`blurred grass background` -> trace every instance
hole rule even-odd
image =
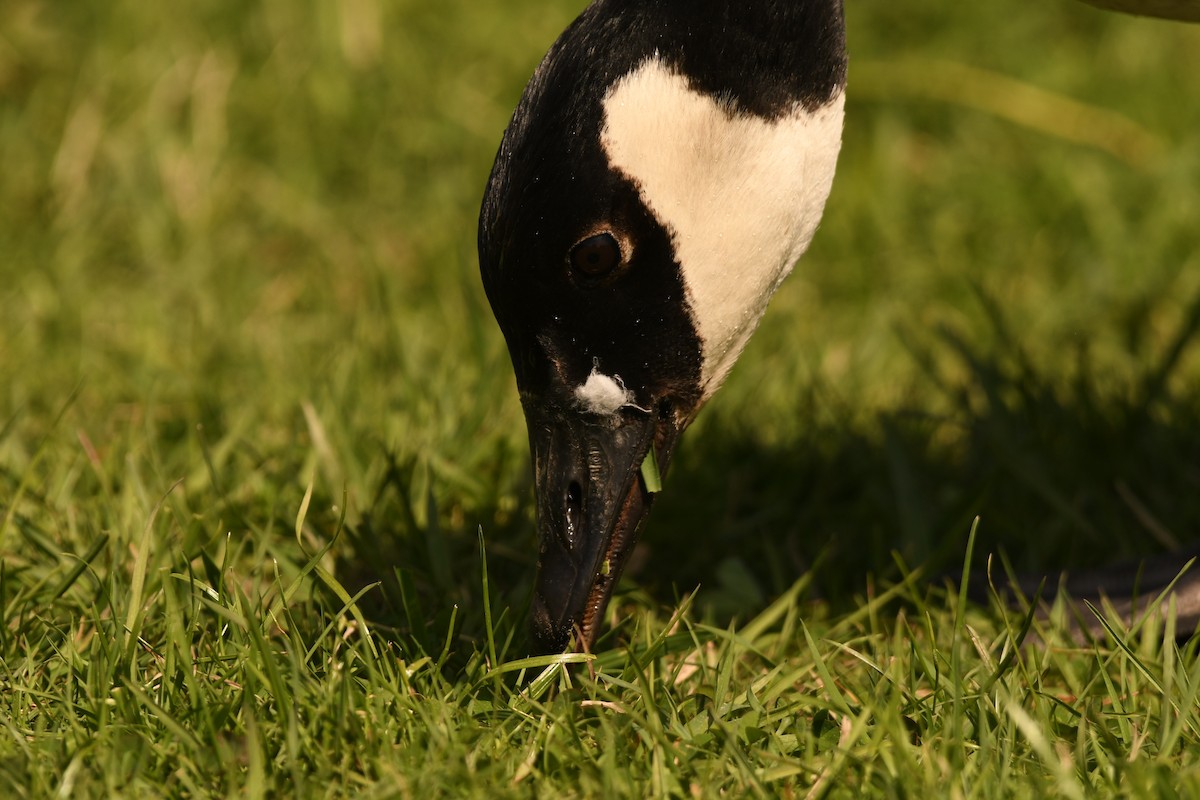
[[[526,78],[582,2],[205,1],[184,5],[6,0],[0,7],[0,592],[8,628],[35,617],[66,631],[139,572],[153,577],[203,560],[237,570],[249,588],[297,578],[346,515],[346,536],[321,562],[349,586],[384,580],[364,601],[400,638],[436,651],[458,602],[461,647],[483,646],[476,531],[483,527],[496,601],[519,645],[536,554],[525,432],[505,350],[480,288],[473,244],[478,203],[499,137]],[[934,572],[960,565],[971,518],[981,515],[979,554],[1004,549],[1019,568],[1101,563],[1194,541],[1200,513],[1200,257],[1196,249],[1200,199],[1200,27],[1110,15],[1072,2],[898,3],[856,0],[847,8],[852,62],[846,136],[838,177],[817,242],[781,291],[741,363],[685,441],[630,573],[650,593],[617,598],[615,618],[701,587],[697,612],[720,623],[755,611],[815,564],[816,594],[852,604],[870,572],[893,575],[892,552]],[[84,557],[92,583],[58,583]],[[55,585],[66,586],[51,605],[29,605]],[[32,645],[8,637],[10,656]]]
[[[200,3],[183,14],[125,3],[55,7],[16,0],[0,16],[0,146],[4,152],[0,372],[7,494],[39,486],[52,517],[88,520],[61,545],[70,550],[116,520],[83,511],[130,480],[153,498],[182,476],[187,517],[175,544],[188,551],[235,527],[260,533],[291,517],[313,473],[323,510],[348,491],[351,524],[367,520],[370,546],[420,574],[430,508],[453,552],[468,553],[480,524],[524,591],[533,554],[524,433],[504,351],[476,278],[473,229],[482,185],[507,114],[541,52],[577,10],[575,4],[269,3]],[[726,576],[757,574],[734,594],[777,592],[819,554],[843,553],[849,563],[829,566],[829,587],[857,585],[867,568],[887,567],[893,547],[916,562],[940,556],[953,566],[975,513],[988,550],[1005,545],[1023,567],[1129,555],[1189,537],[1200,510],[1193,301],[1200,301],[1195,222],[1200,215],[1200,128],[1189,75],[1200,74],[1200,35],[1194,27],[1109,15],[1063,2],[1036,8],[997,3],[915,9],[856,2],[848,9],[852,65],[845,151],[823,229],[727,386],[691,434],[647,537],[645,583],[687,590],[723,563]],[[130,525],[145,507],[122,508]]]
[[[347,491],[350,523],[367,532],[346,562],[397,563],[424,579],[471,550],[479,524],[510,571],[502,574],[519,598],[534,560],[523,427],[504,351],[477,281],[473,239],[477,204],[499,134],[527,76],[576,4],[269,3],[202,3],[180,13],[125,3],[55,7],[15,0],[0,15],[1,253],[0,450],[7,483],[5,550],[20,549],[12,519],[37,520],[60,549],[83,549],[97,530],[136,523],[151,500],[185,477],[172,544],[187,553],[226,533],[262,535],[290,520],[311,478],[326,515]],[[915,9],[863,2],[848,8],[852,66],[845,152],[824,227],[726,387],[691,434],[647,537],[640,580],[669,593],[713,580],[712,563],[736,584],[728,609],[779,590],[819,554],[832,555],[826,589],[857,586],[868,568],[887,568],[893,547],[913,562],[957,563],[970,519],[980,513],[987,550],[1003,546],[1025,567],[1134,554],[1190,538],[1200,511],[1196,349],[1190,339],[1200,288],[1195,222],[1200,215],[1200,128],[1189,75],[1200,74],[1200,33],[1193,27],[1105,14],[1064,2],[1033,8],[1008,2]],[[439,527],[439,556],[426,553],[429,515]],[[36,511],[10,501],[42,493]]]

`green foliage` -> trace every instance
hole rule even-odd
[[[496,143],[525,78],[579,3],[345,2],[58,3],[4,0],[0,23],[0,796],[830,796],[1193,796],[1200,792],[1200,658],[1153,624],[1077,643],[1059,623],[965,602],[928,581],[1003,550],[1018,568],[1101,563],[1186,542],[1200,514],[1197,328],[1200,324],[1200,138],[1192,76],[1200,73],[1200,28],[1107,15],[1076,4],[851,2],[852,64],[846,149],[823,228],[724,389],[684,441],[596,656],[526,660],[524,619],[536,553],[526,439],[506,353],[475,276],[474,217]]]

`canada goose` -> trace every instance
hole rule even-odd
[[[484,287],[509,348],[528,427],[534,467],[540,554],[532,618],[536,646],[545,652],[594,643],[605,608],[652,502],[658,471],[666,469],[681,434],[721,384],[758,324],[770,298],[811,242],[830,190],[841,142],[847,61],[842,0],[594,0],[553,45],[530,81],[504,134],[482,203],[478,248]]]
[[[534,459],[540,555],[533,619],[535,638],[542,649],[561,649],[577,628],[584,646],[595,639],[600,617],[653,499],[641,467],[647,457],[665,470],[679,436],[721,383],[755,328],[770,297],[806,248],[816,230],[832,181],[841,139],[846,60],[841,0],[718,2],[714,0],[597,0],[559,37],[533,76],[505,134],[485,193],[478,243],[485,289],[509,346],[525,411]]]

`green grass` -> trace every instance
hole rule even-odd
[[[1153,624],[1077,644],[1059,623],[968,602],[929,579],[1002,553],[1018,569],[1100,564],[1190,541],[1200,514],[1200,115],[1200,28],[1113,16],[1073,3],[850,3],[852,64],[846,147],[822,231],[725,387],[684,441],[595,657],[522,660],[535,549],[527,447],[511,372],[476,276],[473,219],[499,135],[535,61],[582,3],[347,0],[343,3],[57,4],[4,0],[0,23],[0,796],[411,796],[1170,797],[1200,796],[1200,657]]]

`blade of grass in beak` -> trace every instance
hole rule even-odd
[[[655,452],[652,446],[641,464],[641,473],[646,490],[650,493],[657,493],[662,491],[662,481],[660,471],[658,466]]]

